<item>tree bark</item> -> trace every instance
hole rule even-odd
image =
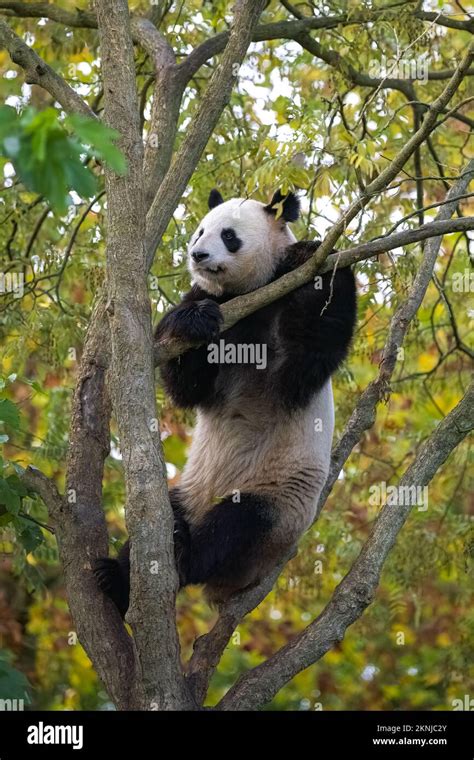
[[[111,169],[106,170],[107,208],[107,247],[108,312],[111,338],[113,407],[118,426],[126,486],[126,519],[131,547],[131,600],[127,618],[132,627],[138,665],[145,698],[144,709],[182,709],[192,706],[181,669],[175,617],[175,597],[178,584],[174,560],[173,541],[174,520],[169,501],[155,400],[151,311],[147,288],[147,267],[145,249],[145,212],[143,170],[143,150],[140,129],[133,51],[127,0],[96,0],[96,7],[102,55],[102,74],[104,86],[105,116],[107,123],[121,134],[120,147],[127,157],[129,170],[126,176],[118,176]]]

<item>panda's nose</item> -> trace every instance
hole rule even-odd
[[[192,253],[192,257],[196,262],[200,262],[205,260],[205,259],[209,258],[209,253],[201,251],[193,251]]]

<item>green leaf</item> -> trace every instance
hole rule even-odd
[[[25,517],[21,516],[15,519],[15,522],[18,527],[18,538],[26,553],[28,554],[34,551],[37,547],[43,543],[44,537],[40,527],[34,523],[27,520]]]
[[[13,490],[22,498],[28,494],[28,489],[16,474],[12,474],[7,477],[6,481],[9,487]]]
[[[30,702],[28,691],[30,685],[26,677],[18,670],[12,667],[11,663],[13,659],[13,655],[5,650],[0,650],[0,699],[8,699],[13,700],[24,699],[26,703]]]
[[[18,123],[19,119],[15,108],[5,105],[0,107],[0,140],[3,140],[7,137],[15,133],[18,128]]]
[[[4,505],[10,513],[17,515],[21,506],[21,500],[19,494],[11,488],[8,482],[4,479],[0,477],[0,504]]]
[[[8,399],[0,399],[0,420],[6,424],[14,430],[18,430],[20,425],[20,416],[18,408],[13,402]]]
[[[79,162],[74,162],[65,163],[64,168],[68,185],[69,187],[74,188],[79,195],[87,197],[92,197],[97,191],[97,182],[95,176],[85,167]]]
[[[73,190],[83,197],[91,198],[97,191],[97,183],[95,175],[83,163],[83,156],[88,153],[90,142],[85,146],[69,135],[64,126],[59,120],[57,111],[51,107],[38,112],[34,109],[26,108],[19,117],[14,109],[6,107],[0,110],[0,152],[11,161],[19,178],[27,188],[46,197],[54,209],[63,215],[72,203],[69,193]],[[118,169],[123,168],[123,161],[116,156],[121,154],[111,141],[116,133],[106,128],[103,134],[99,129],[101,140],[97,155],[110,157]]]
[[[120,137],[120,133],[108,127],[98,120],[90,119],[80,115],[75,114],[68,117],[66,122],[73,130],[83,143],[90,146],[92,154],[96,157],[103,160],[118,174],[124,175],[127,170],[127,162],[125,157],[115,144]]]

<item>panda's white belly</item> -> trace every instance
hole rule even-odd
[[[309,513],[314,508],[328,472],[334,425],[334,408],[330,379],[306,409],[290,415],[274,408],[271,402],[260,394],[252,398],[247,388],[245,396],[237,392],[226,400],[225,408],[199,412],[187,463],[180,482],[180,490],[189,509],[189,518],[198,520],[219,499],[239,491],[275,495],[290,503],[295,491],[299,493],[298,504],[304,496],[304,520],[309,523],[312,518]]]

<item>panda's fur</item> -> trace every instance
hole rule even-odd
[[[254,200],[236,199],[225,202],[215,189],[209,197],[210,210],[189,242],[188,259],[193,285],[180,304],[165,314],[156,331],[156,340],[172,338],[204,342],[201,346],[167,362],[161,369],[164,386],[176,406],[198,410],[190,453],[178,487],[169,494],[176,518],[175,551],[181,586],[191,583],[205,584],[207,595],[213,601],[223,601],[235,592],[260,581],[295,544],[314,519],[317,501],[328,473],[334,422],[334,411],[330,376],[346,355],[352,337],[356,312],[355,282],[350,267],[322,275],[318,284],[310,282],[244,319],[218,336],[222,317],[219,305],[235,296],[255,289],[298,267],[314,253],[318,243],[296,241],[287,223],[298,218],[299,201],[291,192],[285,199],[278,192],[267,206]],[[95,569],[101,587],[113,598],[123,615],[128,607],[129,552],[127,543],[117,559],[100,560]],[[209,363],[208,344],[223,338],[227,345],[267,345],[267,368],[247,364]]]

